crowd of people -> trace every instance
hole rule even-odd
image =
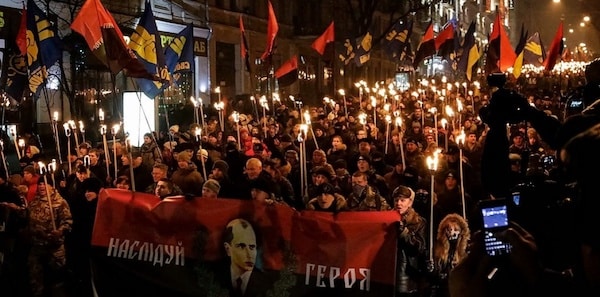
[[[439,93],[405,91],[386,109],[384,97],[374,104],[358,97],[346,97],[348,102],[307,108],[312,123],[308,135],[302,130],[303,112],[291,104],[282,103],[266,117],[257,119],[252,109],[239,115],[239,122],[226,117],[223,132],[217,119],[209,117],[204,127],[196,123],[170,126],[168,130],[145,134],[143,146],[128,150],[119,142],[112,143],[108,153],[88,143],[69,149],[68,159],[50,174],[41,172],[37,162],[45,158],[33,140],[28,142],[21,162],[22,172],[12,176],[0,171],[0,210],[3,215],[0,277],[2,285],[16,296],[49,296],[63,284],[74,296],[93,296],[89,263],[91,239],[99,191],[104,188],[117,188],[149,193],[158,197],[180,196],[184,199],[250,199],[287,205],[297,210],[322,211],[336,213],[346,211],[399,211],[401,219],[398,225],[397,296],[491,296],[490,287],[501,288],[500,293],[521,296],[537,292],[568,292],[574,288],[598,289],[598,279],[580,277],[581,272],[593,272],[593,266],[580,267],[578,233],[565,227],[575,227],[577,214],[575,198],[561,195],[563,181],[585,181],[586,195],[593,193],[593,178],[577,168],[590,167],[580,152],[595,153],[591,148],[582,148],[586,140],[597,140],[599,133],[589,132],[578,141],[557,143],[551,134],[559,134],[566,121],[563,100],[533,92],[516,103],[516,110],[527,109],[527,114],[514,121],[506,115],[503,99],[511,96],[501,85],[477,95],[449,92],[442,97]],[[511,197],[517,192],[521,200],[511,200],[516,222],[499,237],[514,244],[513,256],[526,262],[507,264],[489,263],[481,252],[481,220],[477,208],[477,202],[495,197]],[[598,239],[586,233],[584,237],[590,249],[581,251],[597,257]],[[489,273],[490,265],[500,266],[497,278],[480,278],[482,271]],[[452,117],[443,115],[446,105],[465,105]],[[398,115],[402,124],[390,125],[386,115]],[[543,189],[560,189],[546,194],[559,196],[538,198]],[[562,222],[544,225],[554,214]],[[587,129],[600,120],[586,117]],[[438,161],[436,168],[427,165],[431,157]],[[560,159],[573,167],[565,172]],[[591,225],[590,217],[578,217]],[[508,288],[503,281],[515,281]]]

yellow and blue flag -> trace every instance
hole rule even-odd
[[[133,51],[137,57],[142,63],[148,72],[158,77],[160,80],[151,80],[143,78],[137,78],[136,80],[144,94],[150,98],[155,98],[161,92],[164,84],[168,84],[170,80],[170,75],[167,67],[166,62],[154,16],[151,7],[150,2],[146,0],[144,12],[140,19],[135,31],[132,35],[128,45]]]
[[[30,91],[37,95],[44,85],[48,75],[47,70],[62,59],[62,55],[61,42],[57,33],[56,26],[49,21],[45,13],[37,6],[33,0],[28,0],[27,9],[27,62],[29,73],[28,79]]]
[[[383,41],[383,45],[386,52],[390,58],[394,59],[398,59],[401,55],[403,51],[410,39],[412,32],[412,27],[413,21],[408,21],[404,22],[399,20],[391,29],[386,35]]]
[[[362,36],[358,38],[356,41],[355,57],[354,59],[356,66],[360,67],[370,60],[370,54],[372,46],[373,34],[369,31]]]
[[[165,54],[166,64],[169,72],[173,78],[173,82],[177,82],[181,73],[189,72],[193,72],[194,59],[193,46],[193,24],[188,24],[171,42],[165,50]]]

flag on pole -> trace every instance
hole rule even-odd
[[[513,68],[513,74],[515,78],[519,78],[520,77],[523,64],[524,56],[524,51],[527,40],[527,36],[528,34],[529,33],[525,32],[524,24],[523,23],[521,30],[521,32],[519,42],[516,47],[515,50],[516,57],[515,62]]]
[[[545,51],[541,42],[538,32],[535,32],[527,41],[525,47],[523,51],[523,64],[531,64],[538,67],[542,66],[545,59]]]
[[[25,6],[24,6],[21,13],[20,24],[17,34],[16,41],[16,43],[21,55],[26,56],[27,50],[27,12]]]
[[[316,50],[320,55],[323,55],[325,51],[326,45],[331,42],[334,42],[335,38],[334,31],[334,22],[332,21],[330,25],[327,28],[312,44],[312,48]]]
[[[172,77],[172,81],[176,84],[182,73],[189,72],[193,72],[194,59],[193,48],[193,24],[189,23],[183,30],[178,33],[165,50],[165,59],[168,70]]]
[[[84,37],[88,46],[92,51],[109,69],[114,75],[123,70],[127,76],[136,78],[159,79],[146,70],[144,66],[135,56],[130,50],[124,40],[123,35],[112,15],[105,9],[100,0],[86,0],[78,14],[71,25],[71,29],[78,33]]]
[[[400,21],[396,23],[386,35],[383,41],[383,46],[388,56],[392,58],[396,58],[400,56],[408,42],[412,33],[412,29],[413,21],[404,22]]]
[[[562,52],[564,46],[563,41],[563,22],[561,21],[558,28],[549,50],[548,55],[544,63],[545,70],[549,71],[553,69],[556,63],[557,59],[559,59]]]
[[[33,0],[28,0],[27,7],[27,56],[29,75],[29,87],[32,93],[38,94],[45,84],[48,76],[47,70],[62,59],[62,55],[61,42],[58,36],[56,28],[48,19],[45,13],[37,6]]]
[[[353,38],[346,38],[343,43],[340,44],[338,49],[336,50],[339,61],[343,63],[344,65],[348,65],[354,59],[356,55],[355,50],[356,44],[356,40]]]
[[[288,86],[290,85],[298,80],[298,59],[296,55],[294,56],[279,67],[275,72],[275,77],[277,78],[279,86],[282,87]]]
[[[245,30],[243,22],[242,15],[240,15],[239,19],[240,33],[241,37],[240,46],[240,51],[241,57],[245,65],[246,69],[246,71],[251,72],[249,57],[248,43],[245,34]]]
[[[508,36],[501,21],[500,14],[498,12],[493,25],[493,30],[490,36],[486,60],[486,73],[505,72],[508,68],[513,67],[516,56],[513,48],[512,47]]]
[[[372,41],[373,37],[372,33],[368,31],[365,35],[357,39],[355,51],[355,64],[359,67],[363,65],[370,60],[370,54],[372,46]]]
[[[161,43],[161,38],[158,31],[154,15],[153,14],[150,2],[146,0],[145,5],[145,9],[136,28],[136,31],[132,34],[128,45],[134,52],[139,61],[141,61],[147,71],[151,74],[159,77],[160,81],[149,80],[144,78],[138,78],[136,80],[140,88],[148,98],[154,98],[159,95],[163,87],[163,83],[169,84],[170,76],[166,63],[163,49]]]
[[[272,55],[273,48],[275,39],[278,32],[279,28],[277,20],[271,1],[268,1],[268,13],[267,36],[267,42],[265,51],[261,57],[261,60],[265,61],[268,57]]]
[[[427,57],[434,55],[436,50],[435,45],[434,33],[433,28],[433,24],[430,22],[426,29],[421,41],[417,49],[413,63],[415,67],[420,63]]]
[[[475,42],[474,32],[475,34],[475,22],[471,22],[471,23],[465,35],[464,40],[462,54],[458,63],[458,69],[464,71],[468,80],[471,81],[473,71],[473,67],[477,62],[481,56],[477,45]]]

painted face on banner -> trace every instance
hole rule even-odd
[[[243,227],[242,224],[235,224],[233,227],[233,238],[231,243],[225,243],[225,247],[227,254],[231,259],[232,268],[237,270],[240,274],[253,269],[256,260],[257,252],[257,248],[256,237],[253,228],[250,226]]]

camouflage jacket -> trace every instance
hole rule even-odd
[[[55,191],[50,197],[52,202],[52,207],[56,228],[62,230],[63,234],[58,240],[51,240],[50,235],[53,229],[50,212],[49,213],[50,208],[47,196],[36,195],[34,199],[30,202],[28,207],[29,221],[29,228],[32,244],[37,245],[60,244],[64,243],[64,236],[71,228],[73,222],[69,206],[59,193]]]
[[[380,195],[369,185],[368,185],[360,196],[360,198],[353,193],[351,193],[347,199],[349,210],[360,211],[382,211],[391,210],[390,206],[385,199]]]

